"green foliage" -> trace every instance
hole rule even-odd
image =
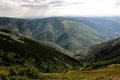
[[[0,54],[0,59],[1,65],[8,66],[15,65],[32,66],[36,67],[39,71],[44,72],[60,72],[72,69],[74,69],[74,68],[79,66],[79,61],[76,60],[71,57],[70,57],[66,55],[65,55],[64,51],[61,51],[54,48],[49,45],[46,45],[45,43],[34,41],[30,39],[25,38],[20,36],[17,36],[20,38],[18,39],[24,42],[22,43],[11,38],[11,35],[9,35],[8,36],[3,34],[0,34],[0,44],[3,44],[1,45],[0,45],[0,49],[4,51],[1,51]],[[12,74],[18,74],[15,71],[17,70],[13,71],[14,73]],[[29,71],[33,70],[31,69],[31,68],[27,70]],[[15,34],[12,35],[12,36],[14,35],[15,37]],[[10,33],[5,33],[8,34]],[[31,74],[33,73],[28,73]]]
[[[86,49],[78,51],[79,54],[75,55],[74,57],[75,57],[81,61],[81,64],[83,64],[83,66],[87,67],[96,68],[98,67],[107,65],[112,64],[119,64],[120,62],[120,53],[119,55],[120,51],[120,46],[119,48],[120,44],[120,38],[118,38],[116,39],[102,43],[96,45]]]
[[[43,80],[44,79],[50,79],[55,80],[53,79],[58,80],[115,80],[113,79],[117,80],[118,79],[119,80],[120,72],[120,64],[110,64],[112,65],[103,66],[96,69],[89,70],[85,70],[79,71],[77,70],[69,71],[65,73],[52,73],[54,74],[48,73],[44,73],[40,74]]]
[[[10,80],[8,77],[8,75],[2,74],[0,74],[0,79],[3,80]]]
[[[8,75],[13,76],[17,76],[18,75],[22,76],[26,76],[30,78],[35,79],[39,78],[39,70],[35,67],[30,65],[23,67],[24,66],[15,65],[14,66],[10,66],[10,74]]]

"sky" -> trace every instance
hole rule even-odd
[[[0,0],[0,16],[5,17],[29,17],[46,16],[120,16],[120,0]]]

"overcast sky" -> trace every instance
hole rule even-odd
[[[120,0],[0,0],[0,16],[18,17],[26,17],[43,16],[117,16],[119,15],[120,17]]]

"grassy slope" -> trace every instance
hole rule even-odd
[[[69,71],[66,73],[50,73],[52,74],[46,73],[42,73],[40,74],[43,78],[48,79],[54,79],[59,80],[63,79],[68,80],[75,80],[73,79],[78,80],[119,80],[120,78],[120,64],[112,64],[107,66],[106,66],[91,70],[81,71]]]
[[[4,63],[2,64],[1,62],[1,65],[6,65],[7,66],[19,64],[17,62],[16,63],[17,59],[16,57],[18,57],[18,59],[22,59],[21,60],[19,63],[20,64],[25,62],[27,60],[31,64],[39,69],[40,71],[45,72],[47,70],[49,72],[59,72],[64,71],[66,70],[75,68],[79,63],[78,61],[68,56],[52,47],[47,45],[43,43],[39,43],[30,39],[29,39],[19,36],[16,35],[11,33],[6,33],[6,34],[7,35],[3,35],[5,34],[3,31],[4,34],[1,34],[0,32],[0,50],[2,50],[4,51],[0,53],[2,54],[3,53],[4,55],[2,60],[6,63],[4,64]],[[11,56],[12,56],[13,61],[15,58],[15,62],[11,62]],[[5,52],[9,52],[12,54],[10,55],[9,56],[8,53],[4,53]],[[9,57],[7,60],[6,55],[8,55],[8,57],[10,56],[10,60]],[[13,54],[10,52],[14,52],[14,54]],[[29,60],[30,58],[30,62]]]
[[[111,65],[100,67],[96,69],[88,70],[82,70],[84,71],[76,70],[70,71],[62,73],[43,73],[39,72],[38,77],[39,75],[40,79],[47,80],[45,79],[60,80],[119,80],[120,78],[120,64],[111,64]],[[0,75],[8,75],[9,73],[9,69],[3,68],[5,67],[0,67]],[[33,79],[27,78],[24,76],[20,76],[16,79],[30,80],[34,80]]]

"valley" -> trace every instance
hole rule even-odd
[[[120,0],[0,0],[0,80],[120,80]]]
[[[57,80],[119,80],[120,78],[120,37],[120,25],[119,21],[109,18],[101,18],[77,17],[53,17],[38,19],[25,19],[9,18],[1,17],[0,20],[0,79],[3,80],[34,80],[38,79],[39,80],[43,79],[44,80],[48,79]]]
[[[119,33],[120,27],[120,23],[116,21],[114,21],[108,18],[107,19],[103,19],[94,17],[93,18],[77,17],[53,17],[38,19],[21,19],[13,18],[1,17],[0,20],[0,29],[6,29],[11,31],[15,33],[23,36],[29,38],[41,41],[48,42],[52,42],[62,47],[63,48],[73,52],[80,49],[84,49],[84,48],[92,46],[101,42],[102,42],[117,38],[118,37],[120,37],[120,31]]]

